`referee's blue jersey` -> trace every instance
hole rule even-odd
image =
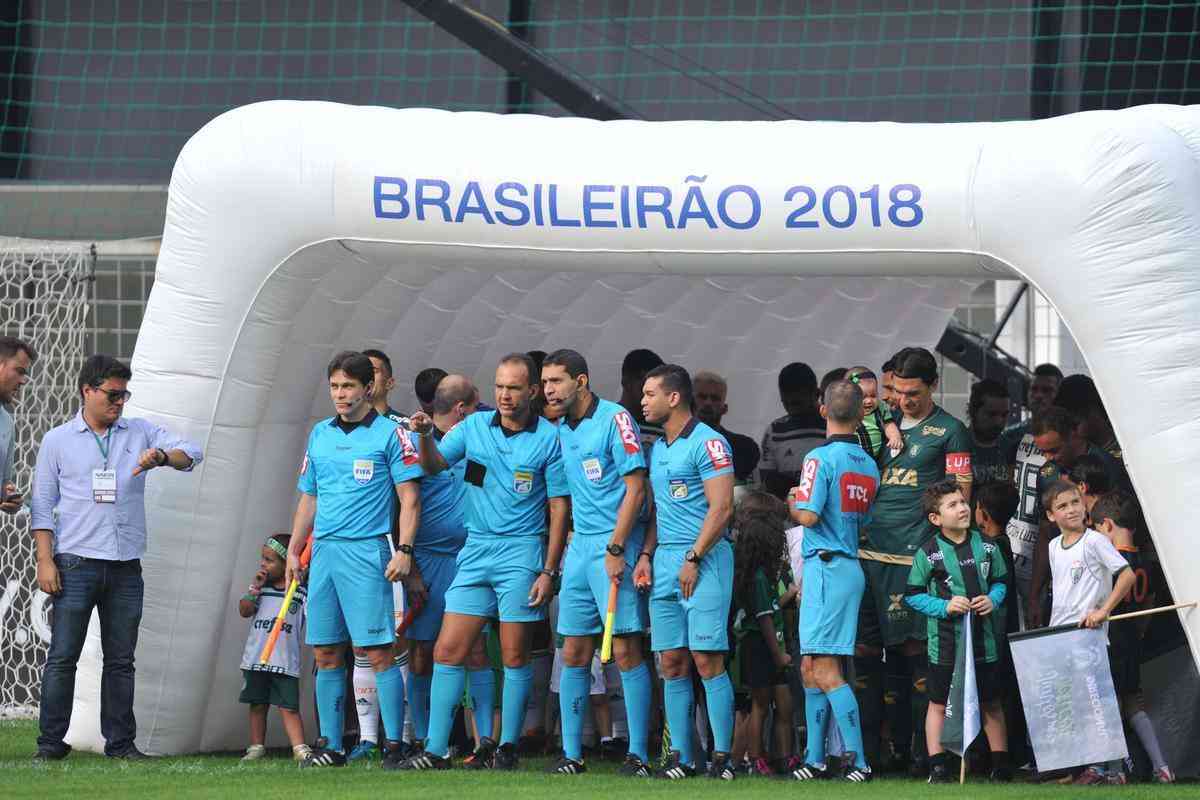
[[[569,492],[564,475],[560,444],[556,427],[540,416],[533,415],[522,430],[513,432],[501,426],[499,412],[483,411],[470,415],[448,432],[437,445],[441,455],[451,468],[465,459],[464,479],[466,483],[465,525],[469,534],[513,536],[541,536],[547,532],[546,505],[548,497],[567,496]]]
[[[626,492],[624,477],[635,471],[646,467],[639,430],[628,411],[618,404],[593,395],[589,408],[577,423],[565,417],[559,422],[558,431],[562,447],[563,465],[572,500],[573,530],[576,535],[610,535],[615,529],[618,513]],[[637,534],[644,525],[639,520],[632,533]]]
[[[395,484],[423,476],[418,455],[400,426],[372,410],[358,423],[346,423],[336,416],[318,422],[311,431],[297,483],[298,491],[317,497],[313,537],[365,538],[390,534],[395,500]]]

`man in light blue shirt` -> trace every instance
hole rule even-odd
[[[23,496],[14,485],[16,432],[13,417],[7,407],[13,404],[21,388],[29,379],[29,371],[37,357],[36,352],[30,344],[13,337],[0,337],[0,512],[15,513],[22,507]]]
[[[343,767],[347,761],[343,748],[343,705],[346,682],[344,647],[347,641],[364,652],[375,673],[378,700],[385,733],[385,759],[399,758],[404,716],[404,683],[401,669],[394,661],[394,599],[391,583],[409,572],[413,542],[421,510],[418,480],[421,475],[418,455],[405,430],[373,409],[370,397],[376,375],[369,357],[353,350],[336,354],[327,368],[330,396],[337,414],[312,427],[297,483],[300,497],[294,517],[286,573],[289,580],[298,573],[307,533],[312,529],[311,571],[309,576],[306,642],[313,646],[316,665],[316,695],[321,736],[312,754],[300,764],[304,767]],[[400,544],[394,556],[388,544],[396,501],[400,507],[398,529]]]
[[[423,412],[414,413],[409,425],[420,437],[421,463],[427,475],[435,475],[465,460],[467,542],[457,557],[457,571],[445,599],[446,614],[435,647],[428,737],[424,750],[401,764],[402,769],[448,769],[448,744],[453,711],[463,694],[468,653],[488,619],[497,618],[504,665],[501,742],[481,741],[474,761],[493,762],[496,769],[516,769],[516,747],[533,678],[529,655],[533,623],[544,619],[565,536],[568,490],[563,473],[560,444],[555,426],[531,411],[537,369],[527,354],[515,353],[502,358],[495,375],[496,412],[475,412],[445,434],[439,443],[433,439],[433,421]]]
[[[733,556],[727,528],[732,515],[734,474],[731,449],[724,437],[692,415],[693,391],[690,377],[682,366],[667,364],[650,371],[645,380],[642,404],[646,420],[663,426],[664,436],[653,444],[650,462],[650,481],[653,492],[658,545],[653,556],[653,582],[650,600],[651,649],[660,654],[664,691],[664,704],[674,752],[660,776],[672,780],[688,777],[696,772],[691,743],[693,692],[690,673],[693,662],[703,682],[709,719],[713,732],[713,758],[708,771],[708,777],[731,781],[735,776],[730,752],[734,723],[733,690],[725,666],[728,621],[733,579]]]
[[[164,466],[187,472],[202,460],[200,447],[146,420],[122,418],[131,373],[127,365],[108,356],[94,355],[84,363],[78,380],[82,410],[70,421],[49,431],[43,438],[36,461],[31,524],[37,545],[37,575],[39,587],[52,597],[51,643],[42,679],[37,759],[63,759],[71,749],[63,742],[71,717],[76,669],[93,609],[100,615],[103,664],[101,683],[101,731],[106,740],[105,754],[118,759],[145,758],[135,747],[136,723],[133,712],[134,656],[143,603],[143,585],[140,561],[146,546],[144,495],[147,471]]]
[[[640,432],[630,413],[618,404],[599,398],[590,390],[587,361],[575,350],[563,349],[547,355],[541,370],[547,409],[558,413],[564,472],[571,492],[574,529],[564,560],[557,633],[565,637],[562,649],[563,666],[559,689],[564,755],[549,771],[560,774],[584,773],[582,742],[584,718],[587,714],[595,636],[603,631],[605,613],[612,614],[613,654],[620,670],[629,727],[629,751],[620,772],[629,776],[649,777],[648,728],[652,689],[651,675],[642,658],[642,634],[649,623],[635,581],[649,582],[652,545],[644,546],[645,524],[640,518],[646,491],[646,466]],[[615,607],[608,609],[610,586],[617,592]]]

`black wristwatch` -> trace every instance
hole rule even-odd
[[[645,557],[653,560],[653,553],[649,551],[640,551],[638,558]]]
[[[402,544],[398,544],[396,548],[398,552],[408,555],[413,555],[413,546],[409,544]]]
[[[693,549],[689,549],[685,554],[685,561],[698,565],[700,564],[702,557]]]
[[[609,543],[606,548],[607,552],[611,555],[616,556],[622,556],[625,552],[625,548],[623,544]]]
[[[169,460],[167,453],[161,448],[156,448],[156,460],[161,455],[161,461],[158,461],[158,466],[163,466],[167,464]]]

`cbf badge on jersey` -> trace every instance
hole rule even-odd
[[[365,459],[356,459],[353,464],[353,476],[356,482],[361,485],[368,484],[373,477],[374,468],[374,464],[373,460]]]
[[[533,486],[533,473],[528,471],[514,471],[513,475],[514,483],[514,491],[518,494],[524,495],[531,493]]]
[[[672,479],[669,483],[669,494],[672,499],[677,500],[682,500],[687,498],[689,493],[688,486],[684,480],[676,479]]]
[[[582,461],[582,466],[587,479],[594,482],[600,480],[603,475],[603,470],[600,462],[598,458],[589,458]]]

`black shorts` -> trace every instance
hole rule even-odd
[[[778,686],[786,686],[788,682],[787,671],[776,666],[772,653],[760,632],[748,630],[738,644],[738,654],[740,661],[741,682],[746,689],[757,689]]]
[[[299,711],[299,683],[298,678],[284,674],[260,670],[243,670],[243,686],[238,702],[255,705],[268,705],[295,711]]]
[[[1140,663],[1136,647],[1128,649],[1115,643],[1108,648],[1109,663],[1115,694],[1119,697],[1140,691]]]
[[[928,701],[940,705],[945,705],[948,699],[954,669],[953,665],[930,664],[926,684]],[[975,661],[976,681],[980,703],[985,704],[998,699],[1001,695],[1001,676],[998,671],[998,664]]]

